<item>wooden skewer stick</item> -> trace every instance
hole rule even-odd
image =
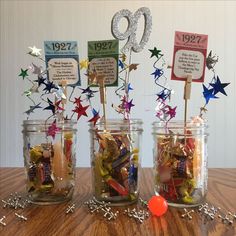
[[[101,75],[97,75],[99,76],[96,76],[96,80],[99,86],[100,94],[100,101],[103,107],[103,111],[104,123],[105,130],[107,130],[106,117],[106,105],[105,107],[106,101],[106,95],[105,80],[105,76]]]
[[[185,83],[184,92],[185,107],[184,118],[185,125],[186,127],[187,117],[187,110],[188,100],[190,99],[191,91],[192,75],[188,75]]]

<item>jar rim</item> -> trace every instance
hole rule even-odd
[[[203,120],[203,122],[194,122],[190,120],[187,120],[186,122],[183,120],[178,120],[172,121],[172,120],[168,122],[160,121],[154,121],[152,124],[153,128],[178,128],[183,127],[185,126],[189,128],[194,127],[192,128],[199,127],[203,127],[208,128],[208,125],[207,120]]]
[[[124,119],[116,119],[112,118],[110,119],[106,119],[106,123],[104,119],[102,119],[95,124],[97,125],[95,125],[92,123],[89,124],[89,131],[93,131],[98,129],[100,131],[105,129],[105,126],[107,131],[112,130],[116,130],[117,128],[115,127],[128,128],[129,126],[129,130],[143,131],[142,126],[143,123],[141,119],[128,119],[130,120]]]
[[[23,120],[23,126],[28,125],[46,125],[44,124],[48,125],[52,124],[55,120],[56,119],[51,119],[47,120],[47,123],[46,120],[40,119],[36,119],[34,120]],[[66,124],[72,124],[74,125],[78,122],[75,120],[60,120],[62,121],[57,121],[57,124],[61,125]]]

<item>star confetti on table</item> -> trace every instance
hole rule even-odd
[[[38,105],[30,106],[30,109],[24,112],[27,114],[28,115],[29,115],[34,112],[35,109],[39,109],[43,107],[40,106],[41,103],[36,104]]]
[[[159,59],[164,55],[162,53],[161,55],[161,50],[158,50],[155,46],[153,50],[149,49],[149,50],[152,54],[151,53],[151,57],[155,56],[158,60]]]
[[[82,60],[79,62],[80,68],[81,69],[85,68],[86,70],[88,67],[89,61],[87,60]]]
[[[56,120],[54,120],[54,121],[48,128],[47,132],[47,136],[51,136],[54,140],[55,138],[55,136],[57,132],[61,131],[61,128],[58,128],[56,124]]]
[[[47,99],[49,106],[45,107],[44,110],[51,110],[54,115],[55,113],[55,106],[52,101],[48,98]]]
[[[82,115],[87,117],[86,109],[87,110],[89,106],[88,104],[88,106],[84,106],[84,108],[81,104],[78,106],[76,106],[74,110],[71,110],[75,113],[77,113],[77,120],[79,120]]]
[[[218,76],[217,75],[217,80],[216,78],[215,83],[210,83],[210,85],[211,85],[213,89],[213,93],[214,95],[220,92],[221,93],[225,95],[226,97],[227,95],[224,89],[224,88],[230,84],[231,83],[221,83],[221,82]]]
[[[28,70],[29,69],[25,69],[25,70],[21,68],[21,72],[18,76],[22,77],[24,81],[25,77],[29,76],[28,75],[28,72],[27,74]]]
[[[133,99],[132,99],[128,102],[127,100],[124,105],[126,112],[130,112],[131,108],[134,106],[136,106],[132,103]]]
[[[33,47],[29,47],[30,50],[32,50],[28,53],[31,55],[37,57],[41,55],[40,51],[43,49],[39,49],[34,46]]]
[[[161,77],[164,73],[163,69],[156,68],[156,70],[150,75],[154,75],[154,79],[157,79]]]
[[[207,105],[210,99],[219,98],[217,97],[212,93],[214,93],[214,89],[208,89],[203,83],[203,90],[204,88],[203,95],[206,101],[206,103]]]
[[[124,69],[124,64],[120,59],[118,62],[118,66],[122,69]]]
[[[94,109],[92,110],[93,114],[93,117],[89,120],[87,121],[89,122],[93,122],[94,126],[95,126],[97,122],[100,118],[99,112]]]
[[[129,66],[129,72],[133,71],[131,70],[136,70],[138,65],[140,64],[132,64],[130,65]]]

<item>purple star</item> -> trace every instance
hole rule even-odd
[[[206,104],[208,104],[209,100],[212,98],[219,98],[215,96],[214,93],[214,89],[208,89],[203,83],[203,90],[204,88],[203,95],[206,101]]]
[[[213,92],[214,95],[218,93],[219,92],[225,95],[226,97],[227,95],[224,89],[224,88],[230,84],[231,83],[221,83],[221,82],[218,76],[217,77],[216,82],[214,83],[210,83],[210,84],[213,88],[214,91]]]
[[[125,103],[125,108],[126,112],[130,112],[131,108],[134,106],[136,106],[132,103],[133,99],[132,99],[128,102],[127,100]]]
[[[154,75],[154,78],[157,79],[161,77],[164,73],[163,69],[156,68],[156,70],[150,75]]]
[[[56,120],[54,120],[54,121],[51,125],[50,127],[49,125],[47,132],[47,136],[52,136],[53,139],[55,139],[55,136],[57,132],[61,131],[61,128],[58,128],[56,125]]]

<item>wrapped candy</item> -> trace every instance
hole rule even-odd
[[[206,194],[206,175],[207,171],[206,162],[206,140],[207,134],[205,134],[205,123],[200,124],[198,123],[187,123],[186,126],[169,122],[168,127],[163,126],[156,128],[154,123],[154,138],[156,146],[154,150],[155,160],[155,191],[166,199],[169,204],[178,205],[198,205],[203,202]]]

